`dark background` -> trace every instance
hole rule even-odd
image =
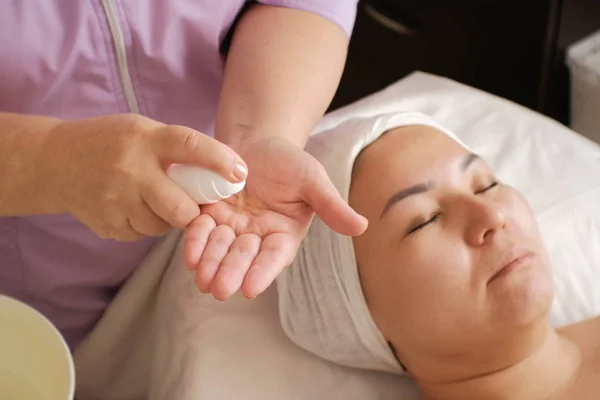
[[[600,0],[360,0],[358,7],[357,20],[351,40],[347,63],[340,86],[329,110],[340,107],[381,89],[416,70],[441,75],[514,101],[567,124],[569,120],[569,74],[565,59],[565,50],[572,43],[600,29]]]

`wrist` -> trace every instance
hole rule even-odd
[[[230,128],[226,130],[222,129],[216,131],[215,138],[227,145],[237,152],[241,152],[254,144],[261,142],[273,142],[284,141],[304,150],[309,134],[294,132],[290,130],[283,132],[276,132],[265,130],[242,128]]]
[[[59,189],[49,186],[42,177],[50,172],[54,167],[43,163],[45,143],[51,129],[58,124],[59,120],[53,118],[13,113],[0,112],[0,180],[3,184],[4,193],[0,198],[0,215],[24,215],[58,213],[59,208],[54,203],[53,199]]]
[[[43,199],[46,212],[54,214],[69,212],[63,199],[65,188],[61,187],[61,177],[68,173],[62,167],[62,160],[69,159],[68,154],[63,154],[67,149],[66,145],[60,143],[60,133],[57,132],[64,121],[47,119],[41,127],[37,137],[39,147],[36,159],[33,180],[39,198]]]

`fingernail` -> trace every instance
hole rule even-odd
[[[245,180],[247,178],[248,172],[247,166],[242,162],[237,162],[234,167],[234,169],[233,173],[235,177],[241,181]]]

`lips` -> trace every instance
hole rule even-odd
[[[527,263],[533,255],[530,251],[520,248],[515,248],[506,252],[494,269],[492,276],[488,282],[489,284],[493,281],[501,278],[507,275],[511,272]]]

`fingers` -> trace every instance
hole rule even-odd
[[[200,208],[184,190],[167,176],[157,165],[156,170],[149,174],[147,180],[148,183],[140,189],[140,194],[153,212],[173,227],[180,228],[185,228],[196,218],[200,215]]]
[[[196,285],[201,292],[206,294],[211,293],[216,300],[227,300],[241,288],[243,295],[247,298],[254,298],[268,288],[285,267],[291,263],[294,257],[298,246],[295,239],[288,235],[279,233],[270,235],[261,242],[259,235],[245,234],[235,238],[235,234],[229,226],[223,225],[215,227],[214,220],[210,223],[207,219],[199,223],[195,221],[187,235],[184,247],[184,259],[186,263],[196,269],[194,281]]]
[[[218,300],[226,300],[239,290],[246,276],[246,275],[259,251],[261,244],[261,238],[253,234],[245,234],[238,237],[229,248],[229,252],[223,260],[210,286],[212,295]]]
[[[122,214],[114,211],[115,210],[104,210],[102,218],[98,219],[96,215],[88,213],[77,214],[76,217],[93,231],[99,238],[130,242],[133,241],[137,241],[145,236],[134,230],[128,218]]]
[[[195,270],[198,266],[199,262],[208,242],[211,232],[216,228],[216,224],[213,218],[206,214],[202,214],[192,222],[190,226],[186,230],[184,237],[183,259],[186,266],[189,270]]]
[[[109,239],[127,242],[131,242],[139,240],[145,236],[135,231],[130,224],[129,220],[125,220],[120,226],[110,226],[96,229],[92,226],[91,228],[100,238],[105,239]]]
[[[307,180],[302,186],[300,196],[315,212],[323,222],[335,231],[341,234],[352,236],[357,236],[363,233],[366,229],[368,223],[366,219],[354,211],[342,198],[322,166],[318,164],[319,167],[315,167],[315,172],[307,175]]]
[[[204,251],[197,266],[195,276],[195,281],[196,285],[201,292],[206,294],[210,292],[210,287],[213,280],[221,263],[229,251],[231,245],[234,241],[236,236],[232,229],[226,225],[219,225],[210,234]]]
[[[129,224],[134,231],[145,236],[159,236],[168,232],[171,227],[166,221],[156,215],[150,208],[144,200],[140,197],[137,205],[133,209],[129,218]]]
[[[136,231],[133,227],[130,220],[127,218],[127,226],[126,226],[115,232],[116,237],[115,238],[121,241],[138,241],[146,236]]]
[[[186,164],[193,164],[213,171],[219,174],[231,182],[239,182],[247,178],[247,166],[239,155],[231,148],[213,138],[187,127],[170,125],[163,128],[158,131],[156,137],[156,153],[162,161],[167,161],[169,166],[171,163]]]
[[[280,273],[286,267],[292,262],[297,250],[298,246],[296,242],[291,236],[280,233],[276,233],[266,237],[262,242],[259,252],[247,273],[242,286],[242,294],[247,298],[254,298],[267,289]]]

